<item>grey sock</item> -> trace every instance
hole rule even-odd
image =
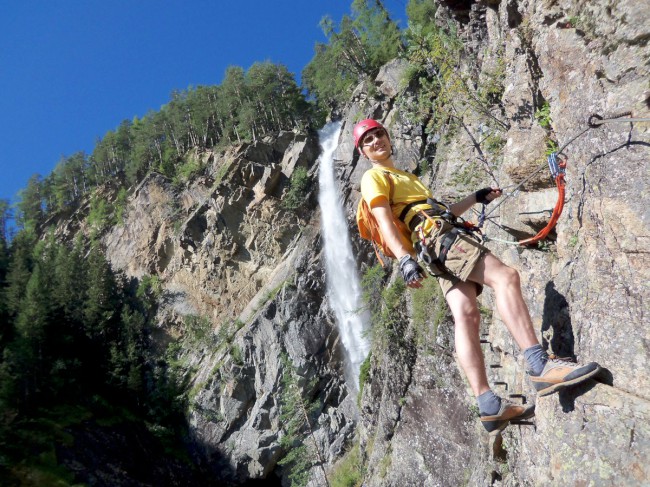
[[[531,375],[538,376],[541,374],[548,359],[547,353],[545,352],[540,344],[538,344],[524,350],[524,356],[528,364]]]
[[[477,397],[478,403],[479,411],[482,416],[487,416],[496,414],[499,412],[501,405],[501,398],[495,394],[491,389],[482,394]]]

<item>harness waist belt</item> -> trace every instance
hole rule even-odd
[[[409,223],[409,228],[412,233],[417,226],[421,223],[426,219],[426,215],[433,218],[442,218],[446,220],[450,223],[455,224],[453,216],[448,212],[442,212],[438,210],[431,208],[415,214],[412,218]],[[425,215],[421,214],[424,213]]]
[[[425,200],[420,200],[407,204],[401,211],[399,218],[402,222],[406,223],[405,219],[410,211],[417,205],[428,204],[430,208],[423,211],[428,215],[432,217],[441,217],[445,218],[445,214],[449,215],[450,221],[454,219],[446,205],[432,198],[428,198]],[[414,231],[415,227],[422,222],[424,218],[420,213],[416,213],[410,220],[408,225],[410,230]]]
[[[422,204],[426,204],[429,200],[419,200],[408,204],[403,208],[399,216],[400,220],[405,223],[405,219],[408,214],[408,213],[414,206]]]

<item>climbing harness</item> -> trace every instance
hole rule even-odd
[[[414,246],[419,257],[427,266],[432,275],[436,276],[446,274],[448,270],[445,264],[448,253],[461,235],[465,235],[474,241],[474,245],[481,242],[482,233],[480,229],[472,223],[454,215],[448,209],[441,213],[433,211],[420,210],[414,218],[419,217],[417,226],[418,241]],[[426,232],[422,223],[428,220],[431,224],[431,228]],[[436,242],[440,236],[441,231],[443,235],[439,240],[439,247],[436,251]],[[430,206],[438,202],[429,198]],[[444,225],[452,227],[445,232]],[[434,230],[438,230],[433,237]]]
[[[630,118],[633,112],[624,112],[605,118],[597,114],[592,114],[587,121],[587,127],[572,138],[556,151],[549,154],[546,165],[542,165],[523,180],[514,186],[513,190],[507,195],[486,214],[486,204],[483,204],[478,219],[477,227],[481,228],[490,215],[506,201],[517,194],[519,189],[548,166],[552,179],[555,183],[558,190],[558,198],[547,225],[534,236],[516,242],[493,238],[484,235],[484,239],[509,244],[529,246],[544,240],[556,225],[564,207],[566,182],[565,178],[567,161],[566,157],[560,159],[561,155],[565,149],[588,131],[609,123],[621,123],[650,122],[650,118]]]

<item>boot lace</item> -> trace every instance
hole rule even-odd
[[[575,365],[576,363],[575,359],[574,359],[570,357],[559,357],[554,354],[549,354],[548,359],[550,362],[558,364],[564,364]]]

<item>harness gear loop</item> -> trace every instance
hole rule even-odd
[[[454,215],[448,210],[436,215],[432,216],[430,211],[419,210],[417,216],[420,224],[426,220],[430,221],[433,227],[440,229],[443,221],[453,227],[441,237],[438,253],[434,249],[435,243],[435,239],[429,238],[430,233],[425,234],[422,224],[417,228],[419,240],[415,247],[417,251],[419,258],[428,265],[430,269],[432,264],[442,275],[448,272],[445,264],[448,253],[461,234],[472,235],[479,235],[474,239],[482,239],[482,233],[479,227],[468,221]]]

